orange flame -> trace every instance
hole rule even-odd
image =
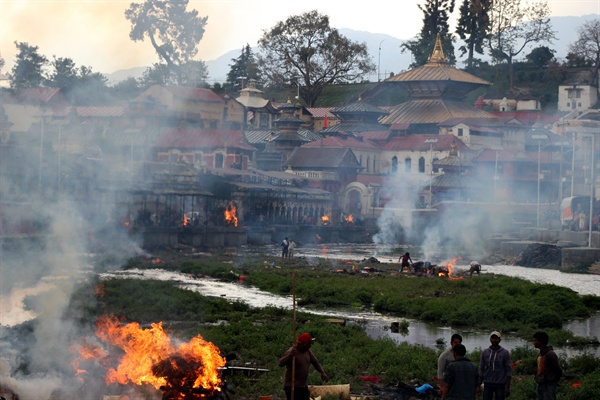
[[[330,220],[328,215],[326,214],[321,217],[321,218],[323,225],[325,225],[329,223],[329,219]]]
[[[182,226],[187,226],[189,224],[189,220],[186,214],[184,212],[183,217]]]
[[[133,383],[137,385],[149,384],[157,389],[198,388],[212,392],[220,390],[220,379],[218,369],[225,365],[225,359],[220,356],[220,350],[213,343],[207,342],[199,335],[191,339],[189,343],[173,344],[162,326],[162,322],[151,324],[151,328],[143,329],[135,322],[124,325],[114,317],[104,317],[97,322],[96,336],[111,347],[121,349],[114,355],[110,354],[112,359],[119,357],[118,366],[107,367],[105,380],[106,384],[118,383],[123,384]],[[78,366],[81,360],[103,358],[108,361],[108,351],[102,349],[83,346],[76,349],[80,355],[80,360],[72,364],[77,371],[82,371]]]
[[[150,263],[154,264],[158,264],[162,262],[163,261],[159,258],[156,258],[150,261],[152,262]]]
[[[351,214],[346,218],[346,222],[348,223],[352,223],[353,221],[353,215]]]
[[[232,201],[230,201],[227,208],[226,208],[224,213],[226,221],[229,224],[233,224],[236,228],[238,225],[238,219],[236,215],[236,211],[237,211],[236,207],[233,205]]]

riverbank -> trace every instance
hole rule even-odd
[[[328,260],[308,258],[290,261],[270,256],[256,257],[222,256],[216,257],[200,254],[190,256],[157,254],[147,259],[132,259],[124,268],[145,268],[184,271],[191,281],[195,277],[212,276],[224,281],[253,286],[284,296],[289,300],[293,289],[298,297],[298,306],[320,309],[342,309],[361,310],[366,307],[402,305],[405,312],[414,312],[412,304],[428,315],[446,318],[459,308],[464,318],[468,309],[481,311],[477,316],[485,319],[490,324],[489,315],[501,309],[510,314],[521,314],[532,308],[539,310],[540,303],[551,309],[557,305],[548,302],[555,298],[581,309],[577,304],[584,297],[564,288],[527,282],[520,279],[493,275],[453,280],[399,273],[395,263],[370,264],[371,272],[363,272],[366,265],[353,260]],[[154,321],[158,318],[164,318],[168,327],[187,337],[199,332],[207,339],[217,344],[223,353],[235,353],[241,363],[249,363],[268,370],[252,383],[232,377],[244,393],[240,397],[249,398],[258,395],[271,395],[283,399],[279,381],[282,372],[275,364],[280,352],[284,351],[292,335],[292,311],[267,306],[260,309],[249,308],[237,301],[229,303],[223,298],[201,298],[202,304],[187,300],[184,306],[173,302],[172,286],[161,288],[167,283],[134,282],[130,279],[117,279],[104,282],[111,298],[104,298],[105,311],[127,311],[128,318],[139,321]],[[359,324],[331,324],[322,316],[300,312],[297,316],[298,332],[307,330],[317,338],[314,350],[335,384],[350,384],[352,393],[372,393],[370,385],[361,380],[359,376],[376,376],[385,383],[400,382],[436,383],[431,379],[435,374],[435,361],[440,350],[382,340],[371,340]],[[584,382],[577,390],[567,383],[560,390],[571,399],[584,399],[587,388],[596,386],[597,357],[583,355],[566,359],[563,354],[562,361],[570,381]],[[528,399],[533,391],[532,373],[535,369],[535,350],[529,345],[511,350],[513,360],[521,360],[516,368],[512,395],[513,399]],[[131,299],[119,301],[120,293],[140,293],[133,308],[127,304]],[[480,349],[469,349],[469,358],[477,363]],[[550,327],[552,344],[556,344],[562,335]],[[343,272],[352,270],[353,265],[359,267],[359,273]],[[310,383],[319,384],[318,376],[313,375]],[[145,293],[152,293],[152,301],[145,301]],[[179,286],[186,287],[186,281],[180,281]],[[532,303],[522,303],[530,296]],[[469,302],[468,297],[481,300]],[[537,324],[529,329],[541,329]],[[143,289],[136,289],[136,285],[143,285]],[[588,296],[592,304],[595,297]],[[460,308],[468,302],[470,307]],[[447,343],[448,338],[439,338]],[[492,329],[490,325],[481,329]]]

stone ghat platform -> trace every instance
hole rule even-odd
[[[349,243],[370,243],[373,232],[369,229],[349,224],[334,226],[290,225],[279,225],[236,227],[232,226],[224,227],[186,227],[164,228],[148,228],[141,232],[144,249],[171,247],[178,245],[185,245],[200,248],[214,248],[237,247],[247,245],[260,245],[279,244],[286,236],[299,244],[334,243],[344,242]]]

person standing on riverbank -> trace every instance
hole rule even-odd
[[[281,244],[282,254],[282,259],[283,259],[287,258],[288,254],[289,244],[288,238],[286,237],[285,237]]]
[[[293,259],[294,255],[294,252],[296,245],[295,241],[292,239],[290,239],[288,249],[288,257],[289,259]]]
[[[482,382],[484,386],[483,395],[483,400],[503,400],[510,395],[510,388],[512,376],[512,363],[509,351],[500,346],[501,334],[497,331],[493,331],[490,336],[490,341],[491,345],[483,351],[480,358],[479,371],[479,387]]]
[[[556,400],[556,394],[558,383],[562,375],[562,370],[559,364],[557,356],[552,347],[548,345],[549,337],[547,333],[539,331],[533,335],[533,344],[535,348],[539,349],[539,354],[537,358],[537,369],[535,377],[535,381],[537,384],[536,392],[538,400]]]
[[[446,397],[447,392],[447,388],[444,381],[444,373],[449,363],[455,361],[454,356],[453,349],[455,345],[462,343],[462,335],[456,333],[451,336],[450,347],[441,354],[438,359],[437,370],[437,380],[441,390],[441,399],[444,400]]]
[[[444,382],[448,389],[447,393],[446,400],[470,400],[475,398],[479,380],[477,367],[466,357],[466,350],[465,346],[461,344],[454,345],[453,351],[455,360],[448,364],[444,377]]]
[[[329,378],[310,349],[313,339],[309,333],[303,333],[298,338],[296,344],[286,351],[279,361],[279,366],[286,367],[284,382],[284,389],[287,400],[292,400],[292,386],[294,390],[293,400],[310,400],[310,392],[307,383],[309,370],[311,363],[321,375],[322,381],[327,381]],[[292,370],[294,370],[294,374],[292,377]]]

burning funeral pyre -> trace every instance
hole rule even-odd
[[[96,337],[105,345],[95,345],[89,342],[83,345],[74,346],[73,350],[79,355],[72,365],[78,375],[84,381],[88,372],[84,367],[90,363],[106,371],[105,380],[106,385],[118,384],[131,386],[136,385],[140,387],[149,385],[162,392],[162,400],[178,400],[216,398],[222,390],[222,383],[219,372],[226,362],[215,345],[206,341],[199,335],[193,338],[187,343],[174,344],[163,328],[161,322],[151,324],[151,328],[143,329],[136,323],[123,324],[114,317],[105,317],[97,322]]]
[[[228,205],[225,210],[224,213],[225,218],[227,225],[232,225],[236,227],[238,226],[237,210],[232,201],[229,201]]]

